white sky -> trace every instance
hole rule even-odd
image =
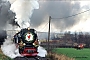
[[[85,21],[81,21],[73,27],[69,30],[71,31],[79,31],[90,32],[90,26],[89,28],[90,24],[90,15],[88,14],[87,16],[85,13],[82,19],[85,19]],[[80,3],[80,7],[81,5],[82,10],[83,11],[84,10],[88,10],[84,8],[82,8],[83,7],[86,6],[90,7],[90,1],[79,1]]]

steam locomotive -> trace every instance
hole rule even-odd
[[[31,57],[37,56],[38,52],[37,51],[38,44],[39,45],[36,31],[34,30],[36,29],[24,28],[26,29],[21,29],[21,31],[15,34],[13,39],[14,43],[16,43],[17,48],[19,48],[19,52],[22,56],[26,56]]]

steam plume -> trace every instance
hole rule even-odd
[[[2,50],[5,55],[11,58],[14,58],[18,56],[21,56],[18,51],[18,50],[13,42],[14,41],[11,41],[10,37],[6,40],[5,41],[1,47]]]
[[[30,26],[30,19],[34,9],[38,9],[39,8],[39,4],[38,4],[37,0],[7,0],[11,3],[11,7],[10,10],[11,10],[16,14],[15,19],[16,17],[15,21],[17,21],[21,28],[25,28]]]

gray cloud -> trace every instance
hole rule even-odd
[[[53,18],[60,18],[70,16],[79,12],[80,8],[80,4],[79,6],[80,3],[79,2],[75,2],[75,4],[73,4],[69,1],[45,1],[47,2],[40,1],[40,7],[41,5],[40,9],[36,10],[34,10],[34,12],[31,18],[31,21],[33,25],[33,27],[38,27],[39,25],[44,23],[45,21],[44,17],[47,15],[51,16]],[[63,19],[58,20],[60,19],[56,20],[58,19],[52,19],[52,24],[54,24],[57,29],[59,29],[63,30],[67,28],[71,27],[79,21],[79,16],[76,16],[74,17]]]

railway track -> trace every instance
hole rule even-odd
[[[50,60],[50,58],[43,57],[45,58],[41,57],[17,57],[13,59],[16,60]]]

